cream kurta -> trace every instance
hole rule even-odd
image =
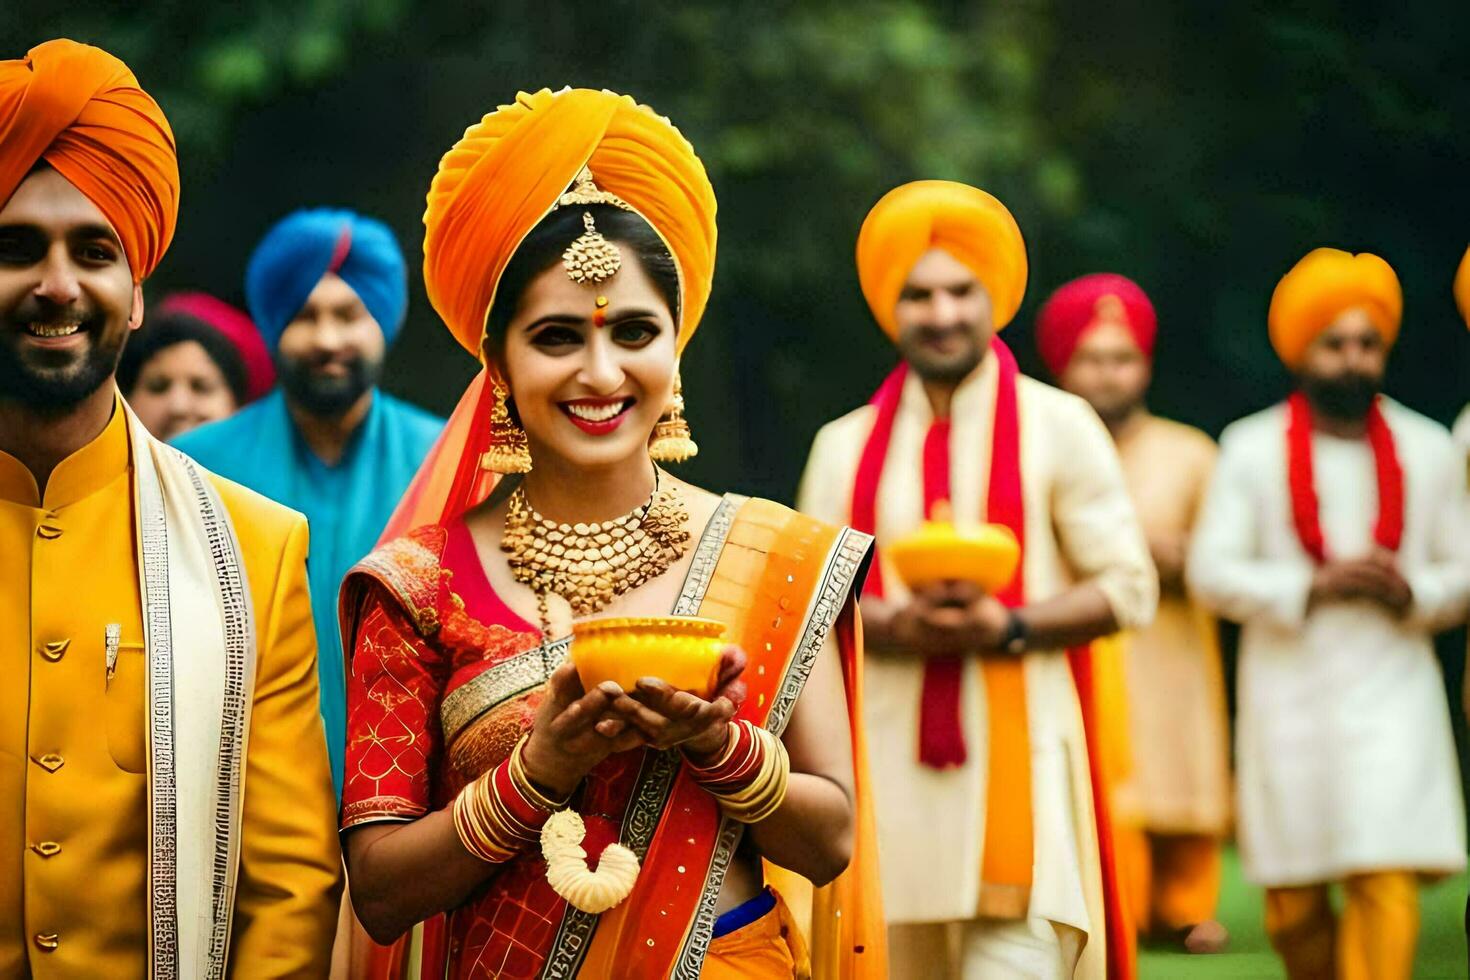
[[[0,914],[0,976],[144,977],[148,970],[149,877],[146,673],[128,434],[120,404],[102,435],[57,465],[41,495],[28,468],[0,452],[0,658],[6,683],[0,685]],[[250,978],[324,976],[336,921],[340,861],[335,830],[335,807],[317,705],[315,650],[305,578],[306,528],[302,517],[221,479],[213,482],[236,527],[253,597],[258,657],[245,766],[243,815],[230,975]],[[108,677],[108,626],[117,626],[116,667]],[[177,753],[207,750],[180,742]],[[206,915],[190,907],[180,914]]]
[[[1163,591],[1153,624],[1128,634],[1125,657],[1130,728],[1131,773],[1119,791],[1119,812],[1154,832],[1223,835],[1230,821],[1229,752],[1224,681],[1213,619],[1180,591]],[[1190,535],[1204,496],[1217,452],[1212,440],[1198,429],[1146,414],[1127,430],[1117,444],[1128,488],[1146,537],[1176,540]]]
[[[1470,567],[1457,523],[1464,498],[1463,466],[1441,426],[1386,399],[1384,408],[1405,477],[1404,531],[1397,561],[1414,594],[1413,608],[1402,622],[1368,601],[1336,602],[1307,610],[1314,565],[1300,544],[1292,518],[1286,466],[1286,413],[1279,405],[1233,424],[1222,437],[1220,458],[1191,550],[1188,578],[1200,598],[1243,625],[1238,682],[1237,748],[1238,834],[1247,876],[1259,885],[1282,886],[1337,880],[1356,872],[1383,870],[1455,871],[1466,866],[1465,823],[1454,743],[1432,635],[1462,618],[1470,597]],[[1314,433],[1313,460],[1321,523],[1329,557],[1355,558],[1369,553],[1378,506],[1373,457],[1366,440],[1345,440]]]
[[[962,707],[967,759],[963,766],[939,771],[918,763],[918,718],[924,663],[921,657],[867,653],[866,713],[876,794],[885,909],[891,924],[974,919],[979,901],[986,792],[986,704],[979,658],[971,659],[963,680]],[[1124,627],[1143,625],[1153,613],[1158,583],[1127,496],[1115,451],[1104,428],[1084,401],[1026,377],[1017,379],[1026,521],[1025,588],[1031,602],[1053,596],[1084,579],[1100,585]],[[1030,915],[1102,936],[1102,900],[1088,764],[1078,700],[1067,660],[1061,651],[1035,652],[1025,655],[1032,772],[1035,855]],[[922,446],[934,417],[921,383],[912,373],[904,386],[878,494],[878,555],[884,544],[913,530],[923,521]],[[958,522],[983,520],[997,367],[989,356],[955,394],[952,409],[952,502]],[[874,424],[875,410],[867,405],[825,426],[816,437],[799,494],[799,508],[826,521],[848,522],[858,458]],[[1085,949],[1078,976],[1101,973],[1100,940]],[[894,598],[905,596],[898,575],[885,567],[885,586]]]

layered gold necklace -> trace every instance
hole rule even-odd
[[[546,519],[531,506],[522,486],[510,498],[501,545],[515,580],[531,589],[537,598],[540,627],[549,638],[548,597],[554,593],[567,601],[576,617],[600,612],[619,596],[663,574],[686,553],[689,540],[687,507],[675,489],[661,487],[661,472],[655,468],[655,487],[648,501],[626,515],[607,522],[566,524]]]

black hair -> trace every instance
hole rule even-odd
[[[529,283],[548,268],[561,262],[563,252],[584,232],[583,213],[591,214],[598,232],[605,238],[629,248],[666,303],[675,322],[679,319],[679,285],[676,265],[666,246],[655,230],[640,215],[609,204],[563,206],[547,215],[524,239],[501,276],[496,295],[486,318],[486,345],[491,353],[501,352],[509,324]]]
[[[132,394],[146,364],[160,352],[181,343],[192,341],[200,345],[221,372],[238,405],[243,406],[246,402],[247,378],[244,362],[234,345],[217,329],[204,321],[185,313],[169,311],[148,318],[126,343],[117,371],[117,382],[125,396]]]

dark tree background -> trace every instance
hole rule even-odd
[[[1035,371],[1031,318],[1049,289],[1085,271],[1116,270],[1137,278],[1156,300],[1162,323],[1154,407],[1212,431],[1282,395],[1287,380],[1268,347],[1263,319],[1272,286],[1297,257],[1321,243],[1384,255],[1405,284],[1405,328],[1388,383],[1396,397],[1446,422],[1470,394],[1470,342],[1449,295],[1453,271],[1470,238],[1470,86],[1464,60],[1470,5],[1348,2],[1196,4],[1022,0],[1006,3],[831,2],[562,4],[521,0],[428,5],[401,0],[262,0],[226,5],[160,0],[123,4],[12,0],[0,9],[4,57],[58,34],[101,44],[124,57],[166,109],[178,133],[185,190],[178,238],[149,291],[198,286],[238,300],[244,262],[258,236],[281,214],[302,204],[343,204],[383,216],[398,232],[415,274],[409,328],[390,358],[388,387],[446,413],[474,368],[439,326],[418,277],[424,195],[438,159],[469,123],[525,87],[596,86],[629,92],[672,117],[700,150],[719,194],[721,235],[715,297],[684,367],[691,419],[704,451],[688,474],[710,485],[789,499],[815,427],[864,400],[894,359],[860,299],[852,255],[864,213],[893,184],[919,177],[955,177],[991,189],[1013,209],[1027,239],[1032,271],[1027,301],[1006,337]]]

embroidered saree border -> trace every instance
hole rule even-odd
[[[771,716],[781,692],[790,691],[792,704],[843,604],[821,602],[833,575],[846,581],[830,591],[835,595],[855,582],[868,546],[866,535],[851,536],[854,558],[850,569],[834,568],[833,555],[847,534],[768,501],[752,500],[743,508],[731,531],[699,613],[728,622],[731,636],[752,656],[746,672],[748,695],[738,715],[760,724],[785,725],[790,709]],[[725,825],[714,800],[679,765],[662,812],[658,834],[651,840],[638,887],[642,902],[629,901],[604,915],[583,962],[588,975],[697,976],[708,948],[719,892],[744,827]]]
[[[450,744],[462,730],[492,708],[545,682],[550,672],[560,666],[568,656],[571,638],[565,637],[513,656],[485,670],[444,697],[440,707],[440,719],[446,745]]]
[[[764,722],[764,728],[779,736],[784,731],[819,654],[851,593],[853,584],[872,545],[871,536],[843,527],[827,558],[825,568],[804,619],[805,625],[776,697]],[[719,833],[698,908],[671,976],[677,980],[697,980],[712,939],[719,893],[745,826],[722,816]]]
[[[622,823],[619,840],[643,861],[656,831],[679,769],[680,755],[677,750],[646,754]],[[672,611],[673,616],[691,616],[700,608],[737,515],[749,498],[727,493],[708,522],[697,546],[688,572]],[[568,906],[541,976],[553,980],[575,976],[580,969],[601,916],[585,913]]]

